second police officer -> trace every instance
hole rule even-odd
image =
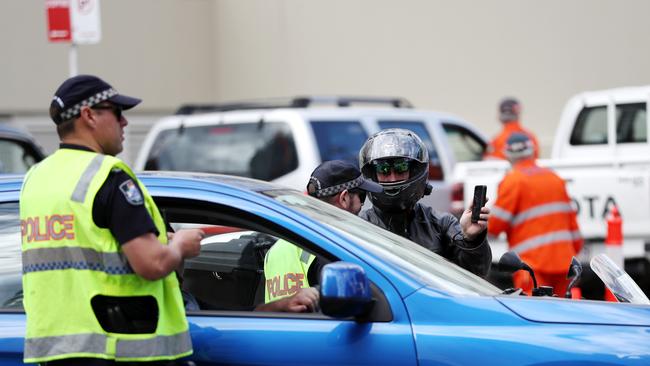
[[[409,239],[460,266],[484,278],[489,270],[492,258],[491,251],[486,238],[486,232],[489,210],[486,206],[481,209],[480,220],[476,223],[471,223],[471,209],[465,210],[459,222],[452,214],[437,211],[418,202],[425,194],[431,193],[431,187],[428,183],[429,158],[427,149],[419,137],[411,131],[402,129],[387,129],[379,132],[369,138],[360,149],[359,162],[363,175],[383,186],[383,193],[368,193],[373,207],[362,211],[360,216],[376,225]]]

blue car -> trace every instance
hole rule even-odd
[[[156,200],[171,228],[202,227],[211,235],[203,240],[201,256],[185,262],[182,285],[185,293],[199,307],[188,311],[194,354],[189,358],[199,365],[559,365],[650,365],[650,306],[503,294],[500,289],[415,244],[372,225],[353,215],[296,191],[259,181],[224,176],[160,172],[140,175],[142,180]],[[0,365],[21,365],[25,328],[25,314],[21,307],[19,223],[18,203],[21,177],[0,177]],[[263,277],[263,255],[278,237],[301,246],[328,263],[321,272],[320,290],[321,296],[320,311],[313,313],[279,313],[251,311],[263,299],[266,286],[285,288],[288,284],[267,283]]]

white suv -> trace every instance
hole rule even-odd
[[[405,128],[417,133],[430,150],[430,182],[434,188],[433,193],[425,198],[425,203],[439,210],[451,211],[453,198],[462,202],[462,197],[454,197],[450,181],[455,162],[480,160],[486,145],[486,138],[474,126],[455,116],[444,113],[413,109],[408,101],[400,98],[350,97],[297,97],[289,100],[271,100],[214,105],[190,105],[181,107],[176,115],[164,118],[155,124],[147,135],[134,165],[136,170],[176,170],[220,173],[261,179],[304,190],[311,172],[323,160],[344,159],[358,164],[358,151],[368,137],[379,130],[389,128]]]

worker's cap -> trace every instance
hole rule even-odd
[[[56,91],[52,99],[50,107],[50,117],[57,125],[72,118],[79,116],[82,107],[85,106],[91,107],[105,101],[109,101],[125,110],[132,108],[141,102],[141,99],[135,98],[120,94],[110,85],[98,77],[91,75],[78,75],[65,80]]]
[[[526,134],[518,132],[513,132],[508,138],[506,142],[505,152],[505,156],[510,160],[515,160],[532,157],[534,153],[534,147],[533,143],[530,138]]]
[[[506,98],[501,101],[499,106],[500,120],[503,122],[518,120],[520,115],[521,107],[519,101],[514,98]]]
[[[358,189],[374,193],[378,193],[383,191],[382,186],[370,180],[364,178],[360,171],[356,166],[349,162],[341,160],[333,160],[321,163],[312,173],[307,188],[308,194],[314,197],[320,198],[334,195],[345,190]]]

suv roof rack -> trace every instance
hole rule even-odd
[[[413,108],[412,104],[404,98],[399,97],[341,96],[298,96],[291,98],[274,98],[218,104],[188,104],[182,105],[176,112],[177,115],[184,115],[209,112],[221,112],[237,110],[264,109],[287,108],[306,108],[316,104],[328,104],[335,105],[339,107],[350,107],[351,104],[378,104],[387,105],[396,108]]]

